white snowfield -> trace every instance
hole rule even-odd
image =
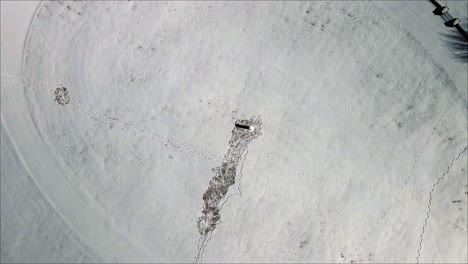
[[[467,167],[467,65],[452,59],[440,33],[449,33],[430,2],[87,2],[1,2],[1,262],[213,262],[344,263],[356,262],[467,263],[467,217],[468,182]],[[237,120],[246,120],[255,115],[261,117],[261,134],[235,155],[235,182],[218,205],[220,219],[206,236],[201,238],[196,223],[204,207],[203,194],[229,154],[231,133]],[[468,12],[467,1],[447,1],[451,14],[461,17]],[[218,220],[218,209],[214,215],[209,215],[210,222]]]

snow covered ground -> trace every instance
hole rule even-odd
[[[439,34],[448,30],[432,12],[433,6],[428,2],[127,2],[2,2],[1,155],[1,262],[192,262],[197,255],[200,262],[467,262],[467,66],[452,59]],[[235,185],[231,186],[220,209],[221,220],[209,235],[201,239],[196,223],[204,206],[202,197],[226,154],[235,121],[261,115],[263,133],[250,143],[237,168]],[[60,86],[66,87],[72,100],[66,105],[57,105],[52,94]],[[447,1],[453,15],[467,14],[467,1]]]

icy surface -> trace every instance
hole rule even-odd
[[[31,261],[76,262],[192,262],[203,247],[204,262],[467,262],[467,122],[466,65],[452,61],[440,43],[436,31],[445,30],[429,5],[412,3],[322,2],[42,2],[34,14],[25,43],[22,73],[9,68],[13,55],[4,59],[4,21],[2,17],[2,81],[1,262]],[[230,200],[222,205],[221,220],[213,209],[205,222],[216,223],[216,229],[198,224],[209,237],[201,244],[197,220],[204,208],[204,194],[232,148],[228,145],[236,120],[244,120],[253,115],[262,116],[261,135],[250,142],[248,156],[238,149],[228,161],[236,163],[227,177],[229,188],[220,192]]]

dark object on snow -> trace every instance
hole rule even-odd
[[[251,130],[253,130],[253,127],[247,125],[243,125],[241,124],[235,123],[235,126],[241,128]]]
[[[198,231],[201,236],[207,236],[208,233],[214,231],[221,218],[220,211],[225,201],[225,197],[230,187],[235,184],[237,169],[241,161],[241,158],[246,152],[248,145],[252,140],[261,135],[261,126],[262,122],[260,116],[254,116],[247,120],[240,120],[236,121],[236,127],[241,126],[245,127],[258,128],[247,133],[245,131],[235,128],[231,132],[231,138],[229,141],[229,147],[220,166],[218,166],[215,170],[216,175],[210,180],[208,188],[203,195],[203,206],[202,215],[197,218],[196,224]],[[196,259],[198,259],[200,252],[199,252]]]
[[[446,45],[451,51],[453,57],[464,63],[468,63],[468,35],[464,30],[460,23],[454,26],[458,31],[451,30],[451,32],[446,34],[442,34],[444,38],[444,41]],[[464,24],[464,28],[468,28],[468,24],[466,18],[463,23]]]
[[[60,87],[56,89],[54,93],[54,99],[57,103],[61,105],[65,105],[69,103],[70,99],[70,98],[68,94],[67,88],[63,87]]]
[[[444,14],[449,10],[448,7],[444,6],[445,7],[440,6],[438,7],[432,12],[436,15],[440,16]]]
[[[442,8],[443,7],[438,1],[434,0],[429,0],[430,2],[438,8]]]
[[[428,0],[437,8],[432,12],[436,15],[440,16],[444,21],[444,25],[448,27],[457,29],[458,33],[453,31],[447,34],[441,34],[446,38],[445,42],[448,47],[452,52],[452,56],[464,63],[468,63],[468,35],[464,29],[468,27],[467,17],[464,18],[463,27],[461,25],[459,18],[455,18],[447,11],[449,10],[447,6],[444,6],[436,0]]]
[[[454,18],[444,23],[444,25],[446,25],[448,27],[454,27],[459,24],[460,20],[458,18]]]

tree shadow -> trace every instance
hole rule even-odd
[[[448,33],[444,33],[441,35],[445,38],[443,40],[445,44],[451,52],[452,57],[459,61],[463,63],[468,63],[468,41],[463,34],[454,28]],[[467,18],[465,18],[461,21],[464,21],[463,25],[460,24],[463,29],[467,29],[468,25]]]

